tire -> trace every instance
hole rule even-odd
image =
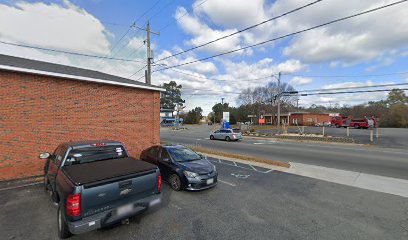
[[[69,230],[68,226],[64,217],[63,216],[62,212],[63,208],[59,204],[57,215],[58,234],[58,235],[61,239],[65,239],[70,237],[73,235]]]
[[[354,126],[355,129],[359,129],[361,127],[357,124],[355,125]]]
[[[181,180],[179,176],[176,174],[172,174],[169,178],[169,182],[172,189],[176,191],[181,191],[183,189],[183,185]]]
[[[336,128],[340,128],[340,127],[337,123],[335,126]]]
[[[214,136],[212,135],[210,135],[210,140],[214,140]]]
[[[226,136],[225,140],[229,142],[231,140],[229,136]]]

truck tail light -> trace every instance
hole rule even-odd
[[[159,193],[161,191],[162,179],[161,175],[158,175],[157,180],[157,189]]]
[[[69,194],[66,201],[66,214],[69,216],[73,217],[80,216],[81,212],[81,195],[79,194]]]

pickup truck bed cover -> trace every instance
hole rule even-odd
[[[129,157],[121,158],[99,161],[88,163],[79,164],[68,166],[64,166],[63,170],[68,177],[77,185],[86,184],[102,180],[134,174],[148,171],[156,169],[155,165]]]

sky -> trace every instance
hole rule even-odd
[[[212,106],[223,98],[233,106],[237,106],[237,96],[243,89],[266,85],[269,81],[276,81],[276,74],[282,73],[281,81],[290,84],[297,90],[368,86],[380,84],[408,83],[408,2],[391,7],[257,46],[206,60],[165,70],[162,68],[175,66],[262,42],[393,2],[398,0],[383,1],[363,0],[358,1],[324,0],[251,29],[213,43],[167,59],[161,59],[243,29],[310,3],[315,0],[195,0],[153,0],[149,1],[123,0],[22,1],[0,0],[0,41],[86,54],[133,60],[121,61],[79,56],[21,47],[0,43],[0,53],[96,70],[144,82],[144,67],[146,63],[146,32],[138,28],[145,28],[148,20],[152,31],[161,33],[151,35],[154,62],[152,78],[152,84],[159,85],[173,80],[182,85],[187,110],[199,106],[208,114]],[[337,103],[341,105],[354,105],[384,99],[388,92],[310,96],[299,97],[299,105],[307,107],[313,104],[329,106]]]

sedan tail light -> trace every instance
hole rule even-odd
[[[69,216],[73,217],[80,216],[81,212],[81,195],[79,194],[69,194],[66,201],[66,214]]]

